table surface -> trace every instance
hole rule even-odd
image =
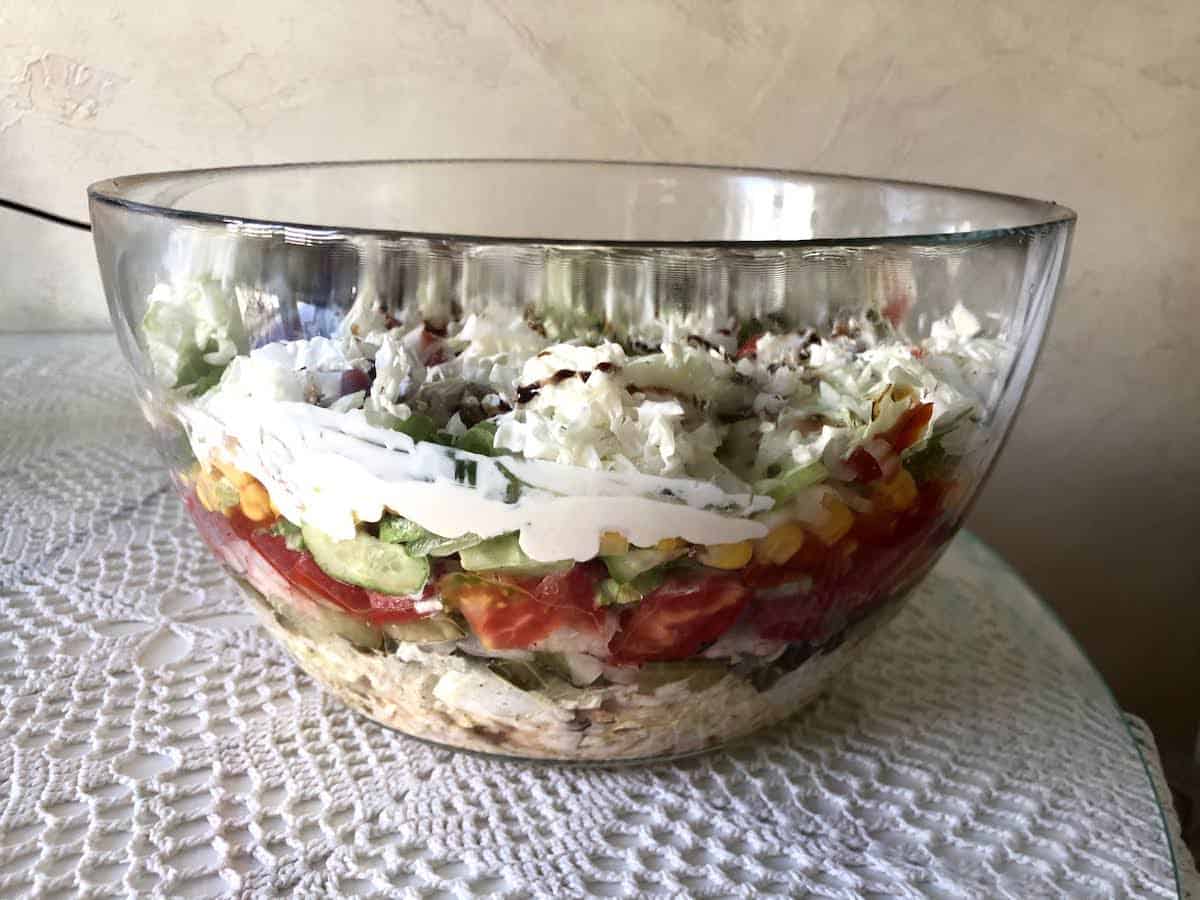
[[[514,763],[452,752],[389,732],[330,700],[260,631],[186,519],[152,450],[112,335],[0,337],[0,701],[0,893],[46,895],[268,896],[697,896],[1174,897],[1195,871],[1171,850],[1175,816],[1160,804],[1161,774],[1153,746],[1136,741],[1098,674],[1045,606],[990,550],[961,534],[905,609],[827,695],[804,715],[730,749],[678,762],[641,767],[581,768]]]

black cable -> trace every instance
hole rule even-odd
[[[66,226],[87,231],[92,231],[89,223],[65,217],[34,207],[0,197],[0,206],[14,211],[36,217],[52,223]]]

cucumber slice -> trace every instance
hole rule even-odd
[[[463,630],[450,616],[440,615],[408,622],[400,623],[389,623],[382,626],[383,634],[398,642],[427,643],[439,643],[458,639],[464,636]]]
[[[542,562],[531,559],[520,549],[518,533],[514,532],[484,541],[461,550],[459,559],[464,571],[501,571],[512,574],[541,575],[567,570],[574,565],[574,561]]]
[[[388,543],[361,532],[352,540],[338,541],[310,526],[304,524],[302,531],[304,543],[322,570],[335,579],[381,593],[397,595],[407,595],[415,593],[423,587],[429,575],[430,568],[427,559],[412,557],[402,545]]]
[[[612,578],[618,582],[625,583],[631,582],[642,573],[678,558],[687,552],[686,547],[670,550],[660,550],[655,548],[633,549],[622,555],[602,557]]]

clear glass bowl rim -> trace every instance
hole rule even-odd
[[[1078,217],[1074,210],[1057,203],[1018,195],[918,181],[777,168],[624,160],[541,158],[476,158],[408,158],[280,163],[176,170],[120,176],[99,180],[86,189],[90,201],[110,204],[134,213],[210,225],[293,229],[305,231],[479,244],[613,248],[699,248],[732,249],[894,245],[930,243],[972,243],[1073,225]],[[191,179],[282,171],[331,170],[354,167],[420,165],[470,166],[479,164],[494,166],[640,167],[781,179],[797,178],[916,191],[927,190],[1012,204],[1028,209],[1029,222],[1001,227],[894,235],[858,235],[769,240],[692,239],[684,240],[603,239],[423,231],[355,226],[331,222],[317,223],[222,214],[146,202],[132,197],[140,189],[153,186],[165,187]]]

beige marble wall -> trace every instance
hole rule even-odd
[[[1194,361],[1200,356],[1200,4],[1192,0],[977,2],[436,2],[168,2],[96,0],[71,4],[0,0],[0,194],[84,217],[83,187],[100,176],[142,170],[249,162],[393,156],[550,155],[722,162],[812,168],[948,182],[1049,197],[1076,207],[1081,217],[1069,286],[1024,416],[972,522],[1049,597],[1107,674],[1125,705],[1150,716],[1162,736],[1183,741],[1200,714],[1200,376]],[[106,321],[87,238],[0,212],[0,328],[100,327]]]

